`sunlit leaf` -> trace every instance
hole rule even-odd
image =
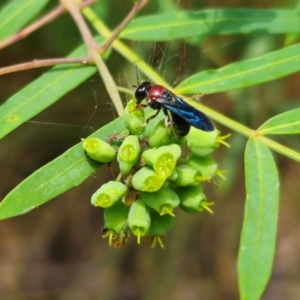
[[[278,212],[279,190],[279,181],[276,166],[273,158],[269,150],[264,143],[254,137],[248,141],[245,154],[246,190],[247,196],[245,206],[245,214],[242,231],[238,259],[238,264],[239,286],[241,298],[243,300],[249,299],[253,300],[260,299],[263,292],[270,277],[275,248]]]
[[[164,41],[182,38],[201,37],[207,35],[218,35],[260,33],[278,34],[279,33],[300,33],[300,16],[296,11],[288,10],[266,10],[244,9],[209,9],[196,12],[189,11],[155,15],[137,18],[130,23],[122,33],[121,36],[123,38],[141,41]]]
[[[3,40],[11,35],[16,33],[34,17],[49,1],[49,0],[12,0],[7,2],[7,3],[0,11],[0,40]]]
[[[215,70],[208,70],[195,74],[181,82],[176,88],[177,93],[182,94],[190,94],[209,93],[225,91],[242,88],[273,80],[293,73],[300,70],[300,43],[277,51],[272,52],[254,59],[250,59],[230,64],[222,68]]]
[[[101,164],[88,158],[85,154],[81,142],[71,148],[63,154],[35,172],[27,178],[7,195],[0,204],[0,219],[3,219],[23,214],[28,212],[38,206],[52,199],[58,195],[81,183],[91,175]],[[114,133],[120,133],[125,132],[122,119],[119,118],[100,129],[91,136],[95,136],[104,140],[110,135]]]
[[[299,134],[300,132],[300,108],[298,108],[278,115],[274,117],[273,117],[264,123],[258,130],[261,135],[276,134]]]

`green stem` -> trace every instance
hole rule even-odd
[[[131,96],[133,96],[133,91],[127,88],[119,86],[117,86],[117,90],[120,92],[127,94]]]
[[[153,69],[138,56],[129,49],[128,47],[118,40],[116,40],[112,43],[112,47],[129,61],[134,64],[152,81],[167,87],[168,89],[172,90],[172,89],[164,79],[157,74]],[[90,8],[85,8],[82,12],[100,34],[106,38],[109,38],[112,33],[105,25]]]
[[[85,22],[84,18],[82,16],[78,6],[74,0],[60,0],[63,5],[67,8],[74,20],[79,30],[86,45],[89,55],[93,60],[98,69],[107,90],[119,116],[123,115],[124,111],[123,105],[115,83],[110,73],[102,59],[102,58],[98,53],[97,47],[89,29]]]
[[[263,136],[258,136],[258,138],[262,141],[272,150],[276,152],[292,159],[298,162],[300,162],[300,153],[295,151],[269,139]]]

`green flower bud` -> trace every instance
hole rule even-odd
[[[180,200],[180,206],[185,212],[190,213],[194,213],[199,212],[205,209],[206,210],[211,213],[213,213],[209,206],[213,204],[214,203],[211,203],[207,202],[206,196],[203,194],[202,189],[200,185],[196,186],[181,187],[177,189],[176,190],[179,196]]]
[[[140,239],[141,237],[146,235],[150,227],[151,220],[150,218],[150,214],[149,210],[143,201],[139,199],[139,200],[136,201],[131,205],[128,217],[128,223],[130,228],[135,236],[137,236],[137,241],[139,245],[140,243]]]
[[[179,205],[179,198],[172,188],[168,187],[164,188],[161,188],[160,190],[151,193],[147,192],[141,192],[140,194],[141,198],[147,205],[155,210],[161,215],[169,214],[170,215],[174,217],[173,210],[175,208]]]
[[[161,215],[156,211],[152,209],[150,211],[151,221],[151,225],[148,234],[154,236],[163,236],[171,229],[174,224],[174,222],[175,218],[168,214],[162,215]]]
[[[121,161],[119,161],[119,168],[121,173],[127,175],[125,174],[129,174],[132,169],[134,165],[133,165],[130,163],[125,162]]]
[[[163,119],[157,124],[153,131],[152,131],[148,137],[148,143],[151,148],[157,148],[164,145],[168,145],[172,143],[174,143],[175,139],[173,133],[172,135],[172,131],[165,126],[165,120]]]
[[[129,207],[122,202],[123,201],[119,201],[109,207],[105,208],[104,212],[104,216],[105,228],[108,229],[112,230],[116,233],[123,231],[127,224],[127,220],[129,211]]]
[[[169,177],[172,173],[176,165],[176,163],[181,154],[181,147],[176,144],[172,144],[167,146],[162,146],[156,149],[150,149],[143,152],[142,157],[146,163],[147,165],[152,166],[157,175],[161,178],[165,179]]]
[[[200,182],[203,181],[203,177],[201,173],[196,169],[193,167],[186,165],[182,165],[180,166],[175,168],[176,174],[177,172],[177,176],[173,181],[173,183],[177,186],[182,186],[199,185]],[[170,177],[169,180],[172,180]]]
[[[114,233],[112,230],[108,230],[105,228],[102,229],[102,233],[103,233],[102,237],[105,238],[107,238],[108,236],[110,246],[115,246],[113,247],[118,248],[122,246],[126,246],[128,244],[129,236],[129,230],[126,226],[124,229],[124,230],[118,233]]]
[[[109,207],[104,210],[104,218],[105,226],[103,230],[103,238],[109,237],[109,245],[112,245],[116,247],[119,247],[127,244],[128,239],[128,235],[127,220],[129,211],[129,207],[122,202],[118,201],[113,205]]]
[[[116,202],[124,197],[126,193],[127,189],[126,185],[120,182],[114,181],[110,181],[107,183],[102,185],[92,196],[91,201],[92,205],[97,206],[103,207],[104,208],[108,207],[112,205]]]
[[[172,173],[168,178],[168,180],[173,181],[174,181],[178,178],[178,174],[176,169],[178,168],[175,168]]]
[[[220,132],[216,129],[212,131],[205,131],[199,130],[193,127],[192,126],[189,133],[187,136],[187,145],[190,150],[195,154],[199,156],[205,156],[211,154],[214,150],[220,146],[220,144],[224,144],[225,146],[229,147],[229,144],[223,141],[231,135],[225,135],[227,136],[220,137]]]
[[[139,141],[137,137],[133,135],[129,135],[129,136],[125,138],[122,144],[119,149],[117,157],[117,159],[119,163],[120,171],[124,174],[128,174],[137,161],[138,160],[141,149]]]
[[[135,164],[138,159],[141,149],[140,145],[139,140],[136,136],[132,135],[128,135],[124,140],[118,152],[118,160],[122,160],[122,161]]]
[[[133,134],[138,135],[143,133],[145,129],[145,120],[144,109],[138,106],[137,105],[136,100],[131,99],[127,104],[124,111],[124,120],[125,126],[128,130],[129,132]]]
[[[202,174],[203,178],[203,180],[210,180],[215,174],[216,176],[218,166],[214,159],[212,155],[204,156],[205,157],[200,157],[194,154],[191,154],[187,157],[186,164],[198,170]]]
[[[97,161],[104,163],[110,162],[111,161],[115,158],[116,154],[116,150],[108,144],[100,139],[96,138],[88,138],[86,139],[82,139],[83,141],[83,148],[91,158]]]
[[[152,243],[151,246],[153,249],[157,243],[159,244],[161,248],[164,248],[164,245],[162,241],[162,237],[166,234],[169,229],[171,229],[174,223],[174,217],[173,217],[169,215],[159,215],[155,210],[151,209],[150,208],[151,224],[148,234],[147,240],[151,240]]]
[[[135,173],[132,179],[132,184],[135,190],[142,191],[152,192],[156,191],[161,188],[164,183],[164,179],[163,181],[160,177],[159,178],[152,168],[146,166],[146,167],[141,168],[140,170]]]

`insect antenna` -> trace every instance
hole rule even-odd
[[[139,77],[137,65],[135,65],[135,73],[137,81],[138,87],[140,84],[140,78]]]

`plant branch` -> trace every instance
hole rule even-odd
[[[101,53],[105,52],[117,38],[121,32],[128,24],[134,17],[148,2],[148,0],[142,0],[142,1],[138,3],[134,3],[134,5],[132,9],[126,17],[118,27],[114,30],[110,36],[103,45],[100,46],[98,50]]]
[[[101,57],[98,52],[98,48],[79,10],[79,8],[75,0],[61,0],[61,3],[67,8],[74,20],[80,32],[88,50],[89,55],[89,59],[91,58],[94,62],[97,67],[109,94],[118,114],[118,115],[122,115],[124,111],[123,105],[115,83],[111,75]]]
[[[258,135],[258,138],[266,145],[272,150],[282,155],[294,160],[298,162],[300,162],[300,153],[284,146],[264,136],[262,136]]]
[[[148,64],[136,54],[128,48],[125,44],[118,40],[115,40],[112,45],[112,47],[130,62],[137,66],[150,80],[156,83],[164,86],[171,90],[173,89],[168,83],[151,68],[149,64]],[[108,38],[113,34],[106,26],[89,7],[82,11],[85,16],[99,33],[101,35]]]
[[[73,0],[61,0],[61,4],[53,10],[15,35],[5,40],[0,43],[0,49],[5,47],[15,42],[24,38],[39,28],[53,20],[65,12],[65,7],[69,11],[78,27],[88,50],[89,55],[87,57],[79,58],[57,58],[41,60],[36,60],[15,65],[6,67],[0,69],[0,75],[2,75],[14,72],[37,68],[50,66],[58,64],[72,64],[76,63],[80,64],[95,63],[101,74],[108,92],[114,104],[119,115],[123,115],[123,106],[116,86],[99,53],[99,51],[104,52],[110,47],[113,42],[124,28],[132,19],[148,2],[148,0],[143,0],[139,3],[135,3],[132,9],[124,20],[116,29],[116,30],[109,35],[107,40],[99,49],[97,46],[82,16],[79,11],[79,9],[87,6],[95,2],[95,0],[87,0],[79,5]]]
[[[29,25],[19,32],[12,36],[0,42],[0,50],[20,40],[25,38],[33,32],[45,25],[51,22],[61,15],[66,12],[66,11],[62,5],[60,4],[55,8],[51,11],[36,21]],[[86,0],[80,4],[80,9],[82,9],[94,3],[95,3],[96,0]]]
[[[83,57],[81,58],[58,58],[39,60],[34,60],[30,62],[27,62],[2,68],[0,68],[0,76],[6,74],[15,72],[20,71],[22,71],[30,69],[38,68],[51,66],[59,64],[85,64],[92,63],[92,60],[88,57]]]
[[[19,64],[6,67],[0,68],[0,76],[10,73],[32,69],[51,66],[59,64],[90,64],[95,62],[91,56],[76,58],[54,58],[30,61]],[[61,4],[53,10],[15,35],[1,42],[0,43],[0,49],[19,40],[24,38],[39,28],[55,19],[56,18],[66,11],[63,5]],[[136,3],[130,12],[121,24],[117,27],[115,31],[111,33],[107,40],[97,51],[105,52],[107,49],[118,36],[121,31],[140,10],[147,4],[148,0],[143,0],[139,3]],[[87,0],[79,5],[79,9],[86,7],[90,5],[97,0]],[[93,44],[93,50],[94,48],[94,42]]]
[[[75,63],[82,64],[93,63],[92,57],[83,57],[81,58],[53,58],[40,60],[36,60],[2,68],[0,70],[0,76],[6,74],[35,68],[46,67],[55,65],[60,64],[71,64]],[[30,25],[26,27],[21,31],[15,35],[7,39],[0,42],[0,49],[26,37],[33,32],[44,25],[52,21],[59,16],[66,12],[65,7],[61,4],[54,9],[35,22]],[[79,5],[79,10],[89,5],[93,4],[96,0],[86,0]]]
[[[96,52],[97,47],[95,42],[89,30],[89,29],[79,11],[79,9],[78,4],[73,0],[60,0],[62,4],[63,5],[67,8],[78,28],[80,32],[88,51],[90,57],[92,57],[95,61],[95,56],[100,56]]]

